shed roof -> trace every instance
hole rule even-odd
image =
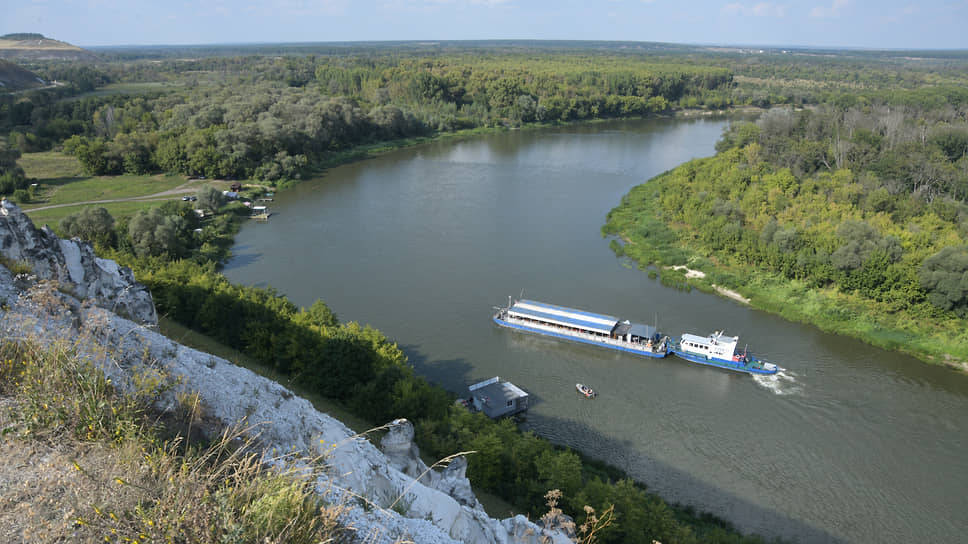
[[[618,322],[617,318],[607,315],[599,314],[528,300],[521,300],[514,303],[509,311],[509,316],[529,318],[555,323],[560,325],[580,328],[609,334]]]
[[[469,387],[473,399],[480,401],[474,403],[489,417],[497,417],[514,412],[521,411],[520,399],[529,397],[527,393],[510,382],[501,381],[499,377],[495,377]],[[509,407],[508,401],[512,401]]]
[[[629,332],[633,335],[642,338],[652,338],[656,333],[656,328],[652,326],[634,323],[632,323],[631,327]]]

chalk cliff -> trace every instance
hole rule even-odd
[[[0,253],[11,262],[23,262],[30,265],[32,276],[57,282],[62,289],[70,290],[75,297],[82,300],[90,300],[100,306],[141,324],[157,325],[157,315],[150,293],[144,285],[137,283],[130,268],[119,266],[116,262],[96,257],[91,243],[77,239],[65,240],[58,238],[47,226],[38,230],[18,206],[5,199],[0,202]]]
[[[410,421],[398,420],[389,423],[380,449],[335,419],[323,413],[285,387],[223,359],[183,346],[148,328],[158,320],[147,288],[135,282],[130,270],[94,256],[90,244],[76,240],[60,240],[48,229],[35,229],[16,206],[5,202],[0,209],[0,249],[9,262],[22,262],[34,269],[32,277],[15,277],[6,267],[0,266],[0,295],[6,302],[0,312],[0,333],[9,338],[29,337],[43,343],[70,342],[82,354],[96,362],[117,387],[132,388],[136,376],[152,375],[173,385],[155,402],[159,411],[177,411],[179,394],[199,392],[203,407],[201,427],[213,433],[242,422],[253,431],[266,459],[278,462],[283,451],[289,459],[323,458],[327,469],[317,482],[318,489],[351,504],[345,520],[365,542],[390,543],[400,538],[422,543],[571,543],[562,531],[544,529],[521,516],[500,520],[490,518],[478,502],[465,475],[466,461],[458,456],[442,470],[430,469],[420,460]],[[42,278],[58,282],[58,288],[42,282]],[[61,301],[52,312],[51,298]]]

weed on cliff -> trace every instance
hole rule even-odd
[[[0,456],[17,460],[0,469],[0,481],[7,482],[0,497],[0,533],[19,541],[138,542],[294,542],[345,542],[354,534],[339,521],[347,506],[329,504],[316,490],[316,477],[321,468],[314,462],[280,463],[277,470],[257,452],[253,429],[229,429],[205,447],[186,445],[181,437],[161,441],[158,415],[150,409],[151,393],[121,393],[92,362],[77,355],[71,344],[42,346],[30,341],[0,340],[0,430]],[[188,422],[198,419],[191,409],[181,412]],[[144,382],[150,388],[160,387],[157,377]],[[197,407],[197,399],[185,403]]]
[[[25,260],[14,260],[4,255],[0,255],[0,264],[7,268],[14,276],[22,275],[23,274],[28,275],[32,273],[32,266]]]

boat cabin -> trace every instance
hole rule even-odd
[[[656,328],[652,326],[634,323],[627,320],[618,323],[613,331],[612,337],[630,342],[645,344],[652,342],[657,344],[660,340],[660,336],[657,332]]]
[[[487,380],[482,381],[469,387],[470,397],[469,407],[482,412],[490,418],[498,418],[524,412],[528,409],[528,394],[518,387],[507,381],[503,381],[496,376]]]
[[[732,361],[739,338],[740,337],[724,336],[722,331],[718,331],[705,337],[689,334],[683,334],[680,341],[680,351],[708,357]]]

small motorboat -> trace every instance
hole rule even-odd
[[[576,388],[579,393],[583,395],[587,398],[595,398],[597,395],[595,391],[591,388],[581,383],[577,383]]]

